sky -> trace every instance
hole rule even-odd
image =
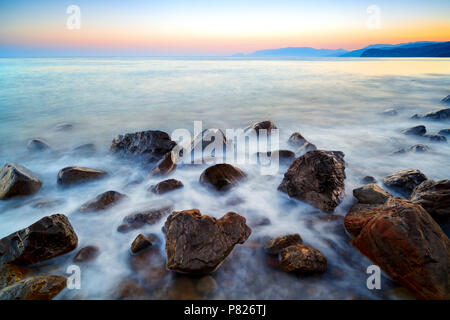
[[[156,0],[108,0],[52,0],[0,0],[0,56],[55,56],[102,55],[185,56],[224,56],[240,53],[250,53],[257,50],[290,47],[306,47],[353,50],[375,43],[400,43],[418,41],[450,41],[450,0],[417,1],[349,0],[332,1],[322,0],[279,0],[275,1],[253,0]],[[67,22],[72,15],[67,13],[69,5],[76,5],[80,10],[80,29],[68,29]],[[379,13],[372,11],[368,12],[368,8],[375,5]]]

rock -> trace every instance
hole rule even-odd
[[[417,144],[410,147],[409,150],[416,153],[421,153],[429,151],[431,149],[427,146],[422,144]]]
[[[64,200],[60,199],[36,198],[33,202],[32,201],[31,207],[37,209],[47,209],[62,205],[64,202]]]
[[[19,164],[10,162],[5,164],[0,170],[0,199],[8,199],[17,196],[26,195],[30,195],[38,192],[42,185],[42,183],[36,175],[29,170]]]
[[[57,124],[54,129],[57,131],[68,131],[73,129],[73,125],[69,123],[59,123],[61,124]]]
[[[420,118],[430,120],[434,120],[436,121],[441,120],[445,120],[450,119],[450,108],[442,108],[444,109],[440,109],[432,111],[431,111],[420,117]]]
[[[447,140],[446,137],[442,135],[437,133],[432,133],[434,134],[426,134],[423,136],[427,138],[431,141],[436,142],[445,142],[446,144]]]
[[[376,178],[375,178],[372,176],[366,176],[362,178],[361,181],[364,184],[368,184],[375,183],[377,182]]]
[[[86,262],[94,260],[98,256],[100,252],[99,248],[95,246],[90,245],[85,247],[84,247],[78,251],[73,260],[74,262],[78,262],[78,263],[82,262]]]
[[[282,249],[283,249],[292,245],[299,244],[301,244],[303,241],[300,235],[298,234],[287,234],[289,235],[285,235],[274,238],[269,239],[264,245],[264,249],[266,253],[276,255],[280,253]]]
[[[97,180],[104,178],[108,174],[105,172],[100,170],[82,167],[75,166],[71,166],[62,169],[59,171],[57,179],[58,184],[65,186],[69,186]]]
[[[288,142],[291,146],[296,147],[298,148],[303,146],[306,142],[308,142],[299,132],[295,132],[289,137]]]
[[[450,180],[449,179],[436,182],[432,180],[427,180],[423,182],[415,188],[409,200],[414,203],[422,206],[433,218],[438,221],[445,220],[450,218]]]
[[[152,225],[156,223],[165,216],[169,214],[173,211],[173,205],[168,205],[170,206],[166,206],[141,212],[134,213],[127,216],[123,219],[123,223],[118,227],[117,232],[126,232],[140,228],[146,225]]]
[[[247,226],[245,218],[233,212],[229,212],[220,219],[216,219],[205,215],[201,215],[200,211],[196,209],[174,212],[168,217],[163,230],[166,236],[167,269],[191,273],[208,273],[214,271],[219,265],[231,252],[236,244],[242,244],[247,240],[251,233],[251,229]]]
[[[26,228],[18,231],[0,240],[0,263],[11,263],[21,265],[30,265],[42,262],[64,254],[73,250],[77,247],[78,239],[76,234],[66,216],[59,214],[55,214],[43,218]]]
[[[259,137],[259,131],[262,130],[266,130],[267,135],[269,135],[273,129],[277,129],[277,128],[273,122],[269,120],[265,120],[267,121],[263,121],[255,123],[244,129],[245,132],[254,131]]]
[[[308,203],[326,212],[332,212],[339,204],[344,196],[345,164],[343,159],[344,155],[341,151],[328,151],[317,150],[310,151],[295,160],[285,174],[282,182],[277,189],[289,195],[289,196]]]
[[[381,114],[385,116],[396,116],[398,113],[396,109],[392,108],[384,110]]]
[[[197,282],[196,287],[196,291],[203,296],[209,296],[216,292],[218,288],[218,286],[216,282],[212,276],[208,275],[203,277]]]
[[[150,186],[150,191],[157,194],[162,194],[178,189],[183,188],[184,184],[180,181],[175,179],[169,179],[159,182],[158,184]]]
[[[421,125],[420,125],[418,126],[417,126],[402,130],[401,133],[407,135],[413,135],[422,136],[426,133],[426,129],[425,126]]]
[[[409,150],[405,148],[400,148],[398,149],[397,149],[392,152],[391,151],[391,155],[398,155],[407,153]]]
[[[200,177],[200,183],[206,185],[211,185],[217,190],[221,191],[225,191],[230,189],[238,184],[239,182],[247,177],[247,174],[240,169],[229,164],[217,164],[210,167],[203,171]]]
[[[450,241],[433,219],[422,207],[407,200],[396,198],[391,198],[381,206],[359,205],[349,211],[345,219],[345,226],[348,232],[356,236],[351,243],[378,266],[379,266],[396,281],[408,288],[420,298],[427,299],[450,299],[449,277],[450,263]]]
[[[124,157],[136,156],[140,157],[147,162],[152,162],[159,161],[161,158],[175,147],[176,143],[170,139],[170,137],[166,132],[149,130],[150,131],[145,131],[133,133],[129,133],[115,137],[112,142],[110,149],[111,152]]]
[[[66,278],[59,276],[34,276],[17,282],[10,286],[5,288],[0,291],[0,300],[51,300],[61,292],[66,286]]]
[[[222,130],[218,129],[204,129],[201,134],[199,134],[195,137],[192,139],[190,147],[192,152],[197,149],[204,151],[205,148],[212,143],[217,139],[219,139],[220,145],[225,148],[225,147],[227,143],[227,139],[225,135]],[[209,154],[206,156],[214,156],[214,154]]]
[[[32,152],[39,152],[46,151],[50,151],[51,149],[50,145],[45,141],[41,139],[32,139],[28,141],[27,145],[27,149]]]
[[[441,100],[441,102],[446,103],[450,103],[450,95],[447,96]]]
[[[95,153],[96,151],[96,147],[94,144],[90,143],[86,144],[84,144],[77,147],[72,150],[72,153],[82,155],[90,155]]]
[[[321,273],[327,271],[327,260],[320,251],[311,247],[304,245],[300,244],[296,244],[287,247],[281,250],[281,256],[280,265],[282,269],[286,272],[292,272],[305,274],[316,273]]]
[[[444,136],[450,136],[450,129],[442,129],[437,133]]]
[[[383,183],[388,187],[404,195],[409,196],[415,187],[427,179],[427,178],[420,170],[412,169],[405,169],[396,172],[387,176],[383,179]]]
[[[386,202],[392,195],[375,184],[369,184],[355,189],[354,188],[353,193],[354,197],[358,199],[359,203],[368,204],[382,204]]]
[[[178,160],[179,159],[175,152],[171,151],[170,151],[160,160],[158,162],[154,168],[152,170],[149,176],[163,176],[167,175],[176,169]]]
[[[114,292],[112,299],[116,300],[139,300],[143,299],[148,298],[148,296],[144,289],[141,288],[136,281],[132,280],[125,280],[121,282],[120,282],[116,289],[112,291]]]
[[[25,278],[30,272],[30,270],[11,264],[7,263],[3,263],[1,264],[0,265],[0,290],[15,283]]]
[[[309,151],[312,151],[317,150],[317,147],[313,144],[309,142],[305,142],[297,151],[297,153],[305,153]]]
[[[152,234],[148,236],[144,236],[143,234],[139,234],[132,243],[131,247],[131,251],[134,255],[135,254],[149,247],[155,242],[157,238],[156,236]]]
[[[272,151],[266,152],[259,152],[257,153],[257,157],[261,162],[261,159],[259,158],[266,159],[271,162],[270,157],[278,158],[279,163],[282,164],[290,164],[294,160],[296,156],[294,152],[289,150],[278,150],[271,152]]]
[[[108,191],[99,195],[95,198],[89,201],[82,205],[79,211],[84,213],[109,209],[110,208],[117,204],[127,196],[115,191]]]

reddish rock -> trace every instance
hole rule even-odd
[[[251,125],[244,130],[246,132],[254,131],[258,136],[260,131],[261,130],[266,130],[267,134],[270,134],[273,129],[277,129],[277,128],[273,122],[269,120],[265,120],[267,121],[263,121],[255,123]]]
[[[100,252],[98,247],[90,245],[90,246],[83,247],[83,248],[78,251],[74,258],[74,262],[86,262],[94,260],[98,256]]]
[[[57,181],[59,185],[67,186],[79,184],[92,181],[97,180],[104,178],[107,174],[106,172],[100,170],[82,167],[74,166],[70,166],[72,167],[67,167],[60,170],[58,174]]]
[[[133,213],[127,216],[123,219],[123,223],[116,229],[120,232],[126,232],[140,228],[146,225],[152,225],[160,221],[164,217],[169,214],[173,211],[173,205],[170,205],[157,208],[153,208],[149,210]]]
[[[436,182],[432,180],[427,180],[423,182],[415,188],[410,198],[411,202],[421,205],[432,217],[439,221],[442,221],[450,218],[450,180],[448,179]]]
[[[396,172],[387,176],[383,180],[383,182],[387,187],[400,193],[403,195],[408,196],[412,193],[413,189],[428,178],[419,170],[413,169],[405,169]]]
[[[20,281],[0,291],[0,300],[51,300],[61,292],[66,286],[66,278],[59,276],[34,276]]]
[[[382,204],[386,202],[392,195],[375,184],[369,184],[355,189],[354,188],[353,193],[354,197],[358,199],[359,203],[368,204]]]
[[[300,235],[298,234],[287,234],[289,235],[285,235],[270,239],[265,243],[264,248],[264,249],[267,253],[276,255],[280,253],[281,250],[292,245],[297,244],[301,244],[303,241]]]
[[[282,249],[281,253],[280,267],[286,272],[292,272],[305,274],[316,273],[321,273],[327,271],[327,260],[320,251],[311,247],[305,245],[299,244],[295,244]]]
[[[126,195],[120,193],[115,191],[108,191],[99,195],[94,199],[89,201],[82,205],[79,211],[82,212],[87,212],[98,211],[108,209],[112,207],[118,203],[126,197]]]
[[[148,296],[144,289],[142,289],[136,281],[132,280],[125,280],[121,282],[120,282],[116,289],[114,291],[113,299],[118,300],[139,300],[148,298]]]
[[[295,160],[285,174],[282,182],[277,189],[289,195],[289,196],[308,203],[326,212],[332,212],[341,201],[344,195],[345,163],[343,159],[344,153],[337,151],[325,151],[318,150],[314,151],[310,151]]]
[[[167,175],[176,169],[178,160],[178,157],[174,151],[170,151],[160,160],[152,170],[149,176],[163,176]]]
[[[236,244],[243,244],[250,237],[251,229],[246,224],[245,218],[233,212],[229,212],[220,219],[216,219],[205,215],[201,215],[200,211],[196,209],[174,212],[168,217],[164,227],[164,231],[166,235],[167,269],[191,273],[208,273],[214,271],[219,265],[231,252]]]
[[[0,199],[8,199],[17,196],[26,195],[30,195],[38,192],[42,185],[42,183],[36,175],[29,170],[22,166],[16,163],[6,163],[0,170]]]
[[[25,278],[30,272],[30,270],[11,264],[7,263],[4,263],[0,264],[0,290],[1,290],[6,287]]]
[[[154,185],[150,187],[150,191],[157,194],[162,194],[178,189],[182,188],[184,186],[182,182],[178,180],[174,179],[169,179],[158,183],[159,184]]]
[[[131,252],[135,254],[151,246],[157,240],[157,236],[153,234],[147,235],[149,236],[144,236],[143,234],[139,234],[135,239],[132,244],[131,247]]]
[[[230,189],[238,184],[241,180],[246,178],[247,174],[240,169],[229,164],[216,164],[204,170],[200,177],[200,183],[207,185],[213,186],[217,190],[221,191],[225,191]]]

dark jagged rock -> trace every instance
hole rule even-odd
[[[156,194],[162,194],[178,189],[183,188],[184,184],[180,181],[175,179],[169,179],[160,182],[157,184],[150,187],[150,191]]]
[[[247,177],[247,174],[240,169],[229,164],[216,164],[204,170],[200,177],[200,183],[213,186],[216,190],[223,191],[228,190],[238,184],[239,182]]]
[[[78,251],[74,258],[74,262],[78,262],[78,263],[82,262],[86,262],[94,260],[98,256],[100,252],[99,248],[95,246],[90,245],[85,247],[84,247]]]
[[[429,139],[430,141],[435,142],[445,142],[446,144],[447,140],[446,137],[442,135],[437,133],[432,133],[434,134],[425,134],[424,137]]]
[[[398,112],[395,108],[392,108],[384,110],[381,114],[385,116],[395,116],[399,113]]]
[[[176,169],[178,160],[178,157],[174,151],[170,151],[160,160],[158,162],[154,168],[152,170],[149,176],[163,176],[167,175]]]
[[[59,214],[55,214],[43,218],[35,223],[24,229],[18,231],[0,240],[0,263],[11,263],[21,265],[30,265],[42,262],[74,250],[77,246],[78,242],[77,236],[66,216]]]
[[[20,281],[0,291],[0,300],[51,300],[61,292],[66,286],[66,278],[59,276],[34,276]]]
[[[426,129],[425,126],[421,125],[420,125],[418,126],[417,126],[402,130],[401,133],[407,135],[413,135],[422,136],[426,133]]]
[[[450,291],[449,275],[450,265],[450,241],[433,219],[421,206],[400,198],[390,198],[386,203],[380,206],[372,205],[356,205],[348,213],[345,219],[345,226],[348,232],[355,236],[352,242],[355,247],[385,271],[396,281],[408,288],[420,298],[425,299],[450,299]]]
[[[442,129],[437,133],[444,136],[450,136],[450,129]]]
[[[388,187],[404,195],[409,196],[415,187],[427,179],[427,178],[420,170],[412,169],[405,169],[396,172],[387,176],[383,179],[383,183]]]
[[[254,131],[258,136],[260,131],[261,130],[266,130],[266,134],[270,134],[272,130],[277,129],[277,128],[273,122],[269,120],[265,120],[267,121],[263,121],[255,123],[251,125],[244,130],[246,132]]]
[[[79,210],[81,212],[87,212],[98,211],[108,209],[120,202],[120,201],[127,196],[115,191],[108,191],[99,195],[95,198],[83,204]]]
[[[7,263],[4,263],[0,264],[0,290],[13,284],[23,279],[30,273],[30,269],[26,269],[12,264]]]
[[[429,151],[431,149],[426,145],[421,144],[417,144],[410,147],[409,150],[416,153],[421,153]]]
[[[361,179],[361,182],[364,184],[378,183],[377,182],[376,178],[372,177],[374,176],[366,176]]]
[[[307,142],[308,142],[299,132],[295,132],[289,137],[288,142],[291,146],[296,147],[298,148],[302,146]]]
[[[450,103],[450,95],[447,96],[441,100],[441,102],[446,103]]]
[[[289,195],[289,196],[308,203],[326,212],[332,212],[341,201],[344,195],[345,165],[343,152],[337,151],[327,151],[318,150],[314,151],[310,151],[295,160],[285,174],[282,182],[277,189]]]
[[[369,184],[355,189],[354,188],[353,193],[354,197],[357,198],[359,203],[368,204],[382,204],[386,202],[392,195],[375,184]]]
[[[264,250],[269,254],[278,255],[281,251],[281,250],[292,245],[297,244],[301,244],[303,241],[300,235],[298,234],[287,234],[289,235],[285,235],[274,238],[269,239],[264,245]]]
[[[39,152],[46,151],[50,151],[51,149],[50,145],[45,141],[41,139],[32,139],[28,141],[27,145],[27,149],[32,152]]]
[[[132,243],[131,246],[131,251],[134,255],[135,254],[151,246],[155,242],[157,238],[156,235],[152,234],[147,236],[142,235],[144,234],[139,234]]]
[[[71,166],[62,169],[59,171],[57,179],[58,184],[65,186],[69,186],[88,182],[104,178],[108,174],[105,172],[100,170],[82,167],[75,166]]]
[[[436,181],[431,180],[427,180],[423,182],[415,188],[410,198],[411,202],[421,205],[430,215],[438,221],[444,221],[450,218],[450,180],[447,180]]]
[[[120,232],[126,232],[140,228],[146,225],[152,225],[158,222],[164,217],[169,214],[173,211],[173,205],[168,205],[170,206],[165,206],[158,208],[140,212],[134,213],[127,216],[123,219],[123,223],[116,229]]]
[[[433,120],[437,121],[442,120],[446,120],[450,119],[450,108],[444,108],[432,111],[431,111],[423,115],[424,116],[417,115],[416,120],[417,118],[422,119]]]
[[[282,269],[286,272],[291,272],[304,274],[317,273],[321,273],[327,271],[327,260],[322,253],[318,250],[314,248],[304,245],[300,244],[296,244],[287,247],[281,250],[281,254],[280,265]]]
[[[6,163],[0,170],[0,199],[7,199],[16,196],[26,195],[30,195],[38,192],[42,185],[42,183],[36,175],[29,170],[22,166],[16,163]]]
[[[202,216],[199,210],[195,209],[176,212],[174,212],[168,217],[164,227],[164,231],[166,235],[167,269],[191,273],[208,273],[214,271],[219,265],[231,252],[236,244],[243,244],[250,237],[251,229],[246,224],[245,218],[233,212],[229,212],[221,218],[217,219],[204,215]]]

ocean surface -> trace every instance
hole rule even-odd
[[[46,215],[61,213],[68,216],[79,238],[79,247],[97,245],[101,254],[92,262],[78,264],[81,270],[81,290],[63,290],[58,299],[106,299],[119,297],[124,281],[133,282],[145,298],[154,299],[399,299],[412,297],[383,274],[382,290],[368,290],[366,269],[372,263],[353,248],[343,226],[343,217],[354,201],[352,191],[366,175],[374,176],[380,183],[384,176],[400,169],[411,168],[420,169],[428,178],[437,180],[450,178],[450,143],[432,143],[424,138],[401,135],[400,130],[423,123],[430,133],[450,127],[450,122],[432,122],[412,120],[410,116],[443,107],[440,100],[450,94],[450,59],[291,59],[201,58],[67,58],[61,59],[0,59],[0,164],[15,161],[35,172],[43,182],[41,190],[34,196],[0,202],[0,238],[29,225]],[[322,213],[307,204],[289,198],[276,190],[287,168],[282,166],[274,176],[262,176],[256,165],[246,164],[238,166],[249,174],[249,180],[221,197],[199,185],[198,179],[205,166],[181,166],[170,176],[184,182],[184,189],[160,196],[148,192],[147,187],[163,179],[157,178],[145,179],[149,169],[135,163],[122,160],[108,153],[112,139],[119,134],[144,130],[157,129],[172,133],[175,129],[184,128],[193,131],[194,121],[202,121],[204,128],[244,128],[254,121],[273,120],[280,130],[280,148],[288,149],[287,139],[294,132],[300,132],[320,149],[344,151],[346,164],[346,197],[333,215]],[[216,272],[207,279],[217,289],[206,292],[199,287],[200,277],[191,277],[166,271],[164,267],[164,239],[160,229],[164,222],[126,233],[116,232],[124,216],[139,210],[148,209],[161,202],[174,204],[175,210],[198,208],[203,214],[220,217],[230,210],[239,213],[255,226],[246,244],[238,245]],[[305,277],[287,274],[274,267],[275,262],[265,255],[259,244],[262,238],[298,232],[306,244],[321,250],[328,260],[329,270],[321,275]],[[104,180],[66,189],[58,188],[56,178],[59,170],[72,164],[106,170],[110,175]],[[96,213],[76,212],[83,203],[108,190],[115,190],[129,195],[127,200],[108,210]],[[129,246],[137,234],[154,232],[161,237],[159,248],[133,257]],[[78,250],[36,266],[36,274],[66,274],[67,268]],[[43,138],[53,147],[53,152],[33,154],[25,148],[30,138]],[[429,152],[392,155],[392,151],[419,143],[426,144],[431,148]],[[86,143],[94,143],[98,151],[92,157],[70,152],[73,148]],[[57,131],[54,127],[62,123],[72,123],[73,130]],[[396,107],[398,116],[382,116],[381,111]],[[265,217],[271,221],[269,225],[257,226]],[[242,199],[242,203],[231,202],[237,195]]]

